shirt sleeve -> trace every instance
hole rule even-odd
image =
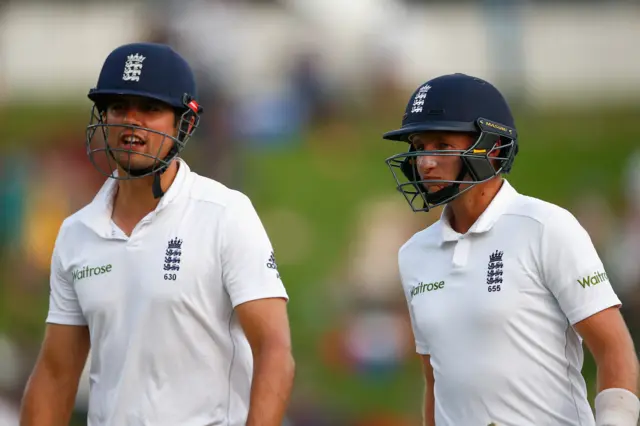
[[[272,245],[265,229],[254,207],[248,197],[241,194],[232,205],[227,206],[222,232],[221,254],[223,273],[223,281],[234,308],[243,303],[253,300],[265,298],[282,298],[288,301],[288,295],[279,274]]]
[[[621,302],[612,287],[602,262],[587,232],[570,212],[561,209],[546,221],[542,233],[541,245],[542,271],[544,281],[548,289],[552,292],[569,321],[572,325],[600,311],[613,306],[620,306]]]
[[[423,355],[430,355],[430,350],[426,342],[420,334],[417,328],[416,322],[412,307],[409,302],[409,311],[412,328],[415,342],[416,349],[416,353]]]
[[[430,350],[426,340],[421,334],[416,319],[412,303],[411,291],[403,275],[402,254],[402,247],[399,253],[399,272],[405,298],[407,303],[409,315],[417,353],[421,355],[430,355]]]
[[[63,267],[60,256],[61,247],[62,246],[60,233],[55,244],[51,260],[49,309],[46,321],[48,323],[83,326],[87,324],[78,300],[70,272]]]

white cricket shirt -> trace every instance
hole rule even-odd
[[[128,238],[111,220],[112,202],[117,181],[109,179],[89,205],[65,220],[58,235],[52,258],[50,307],[47,323],[89,326],[92,351],[90,370],[89,426],[165,426],[244,425],[248,411],[252,371],[251,349],[234,313],[234,306],[256,299],[275,297],[288,299],[277,269],[271,243],[253,206],[245,195],[191,172],[184,161],[180,160],[178,174],[156,209],[140,222]]]
[[[505,180],[499,192],[487,209],[465,235],[458,234],[448,225],[446,207],[440,220],[412,237],[399,251],[399,268],[409,308],[418,354],[430,354],[435,377],[435,417],[437,426],[488,425],[493,422],[500,426],[594,426],[594,417],[588,403],[585,382],[581,374],[583,359],[582,340],[572,325],[606,308],[621,304],[609,282],[601,261],[586,231],[569,212],[555,205],[520,194]]]

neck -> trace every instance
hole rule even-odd
[[[499,191],[503,183],[502,177],[498,176],[488,181],[477,185],[470,189],[447,205],[449,212],[449,218],[450,224],[453,230],[461,234],[465,234],[478,219],[486,209]]]
[[[154,177],[152,176],[118,181],[118,188],[114,200],[113,216],[135,218],[140,219],[156,208],[160,200],[154,198],[152,188]],[[160,176],[160,186],[165,193],[173,182],[177,174],[178,168],[178,162],[174,160]]]

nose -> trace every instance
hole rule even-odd
[[[416,162],[417,160],[417,170],[420,176],[423,177],[429,175],[432,170],[437,167],[437,161],[435,156],[422,155],[417,157]]]
[[[140,125],[141,123],[139,116],[139,109],[134,106],[129,106],[125,111],[124,118],[123,122],[126,124],[136,125]]]

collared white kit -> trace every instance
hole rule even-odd
[[[520,194],[505,180],[499,192],[467,234],[458,234],[448,225],[446,207],[440,220],[412,237],[399,251],[399,268],[411,318],[418,353],[430,356],[435,378],[435,416],[437,426],[481,425],[522,426],[594,426],[594,417],[588,401],[585,382],[581,374],[583,359],[582,339],[573,328],[574,324],[604,309],[621,304],[610,284],[602,263],[586,231],[568,211],[558,206]]]
[[[111,220],[112,202],[117,183],[110,178],[90,204],[64,221],[57,239],[52,259],[50,308],[47,323],[89,326],[92,352],[90,369],[89,426],[163,426],[244,425],[247,416],[252,375],[252,355],[250,347],[234,312],[236,306],[257,298],[289,298],[278,273],[270,240],[250,200],[243,194],[190,171],[184,160],[179,160],[178,174],[156,209],[141,221],[128,237]]]

